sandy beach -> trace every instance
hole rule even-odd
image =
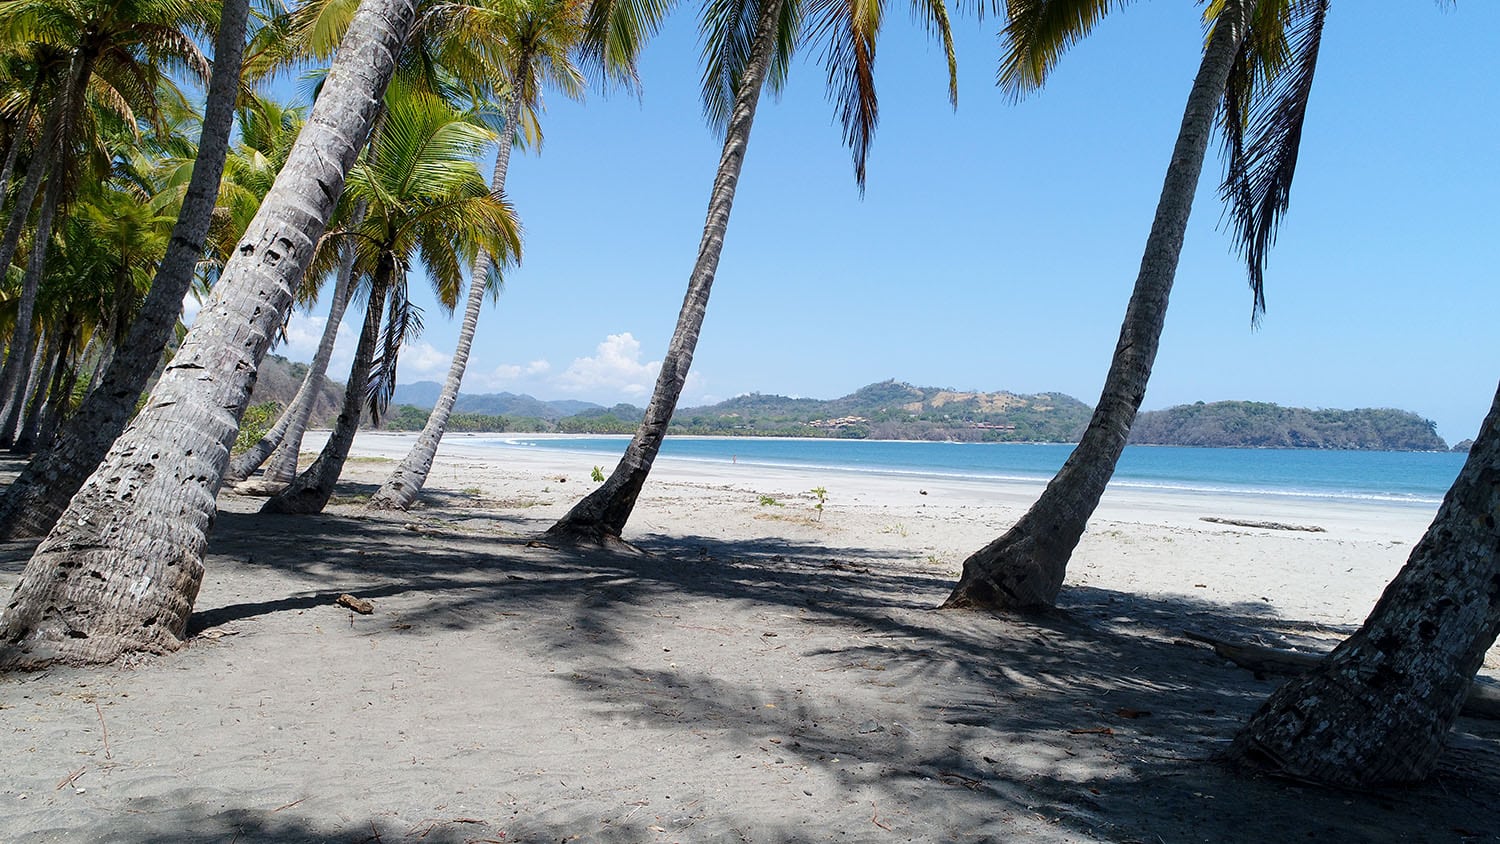
[[[1500,841],[1500,723],[1462,718],[1436,777],[1420,787],[1372,794],[1336,792],[1232,773],[1212,758],[1280,679],[1244,671],[1186,638],[1187,632],[1298,650],[1326,650],[1364,617],[1430,521],[1436,506],[1121,490],[1108,493],[1074,557],[1059,613],[1037,620],[938,611],[966,555],[1001,533],[1040,492],[1040,486],[661,459],[625,537],[647,553],[639,557],[555,547],[538,535],[590,488],[594,455],[483,444],[483,436],[449,436],[418,509],[369,515],[359,505],[410,447],[413,435],[361,433],[334,505],[319,517],[258,516],[259,499],[224,493],[188,649],[123,665],[0,678],[0,841],[612,841]],[[12,590],[33,543],[0,544],[0,589]],[[1251,528],[1203,521],[1205,517],[1316,526],[1321,532]],[[343,592],[373,601],[374,614],[358,615],[333,603]],[[1500,656],[1492,651],[1483,674],[1500,678]],[[821,513],[812,488],[828,490]]]

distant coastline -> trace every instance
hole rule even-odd
[[[1053,444],[1076,443],[1088,423],[1093,408],[1063,393],[980,392],[928,387],[890,380],[868,385],[840,398],[825,400],[762,394],[741,395],[712,405],[677,409],[670,434],[751,438],[838,439],[909,442],[995,442]],[[1232,448],[1442,452],[1450,450],[1430,421],[1411,411],[1383,408],[1347,410],[1292,408],[1264,402],[1224,401],[1186,405],[1140,413],[1132,430],[1131,445]],[[446,429],[451,432],[493,432],[519,434],[629,435],[635,433],[645,410],[625,403],[609,407],[577,400],[545,401],[524,394],[460,394]],[[421,430],[441,388],[435,381],[398,385],[379,427],[394,432]],[[292,399],[305,367],[271,355],[264,364],[251,402],[285,405]],[[328,422],[336,412],[340,386],[326,381],[315,422]]]

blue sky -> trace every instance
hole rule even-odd
[[[813,51],[803,55],[781,100],[766,99],[758,115],[685,403],[705,403],[752,391],[830,398],[885,378],[956,389],[1065,392],[1090,403],[1097,399],[1201,47],[1197,5],[1186,0],[1130,4],[1067,55],[1046,91],[1014,106],[992,85],[998,52],[995,20],[959,22],[960,105],[948,106],[941,53],[894,3],[876,62],[882,112],[861,200]],[[1221,226],[1216,149],[1205,170],[1146,407],[1239,398],[1315,407],[1401,407],[1431,418],[1450,442],[1474,435],[1500,380],[1499,104],[1496,93],[1500,4],[1470,0],[1450,9],[1422,0],[1362,0],[1333,4],[1290,208],[1268,268],[1268,315],[1254,331],[1243,271]],[[695,6],[686,6],[644,55],[641,97],[592,95],[584,105],[549,97],[545,148],[513,158],[508,192],[525,226],[525,258],[482,319],[464,390],[643,404],[673,326],[698,244],[720,144],[700,117]],[[427,330],[404,354],[399,381],[442,380],[457,328],[423,292]],[[294,317],[284,355],[309,358],[323,318],[318,311]],[[342,380],[358,319],[346,325],[331,375]]]

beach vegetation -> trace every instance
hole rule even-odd
[[[1209,34],[1187,101],[1151,229],[1101,395],[1077,447],[1033,506],[1003,535],[970,555],[944,608],[1028,611],[1054,606],[1070,558],[1118,463],[1144,397],[1165,323],[1167,305],[1210,137],[1217,123],[1224,140],[1228,169],[1221,185],[1236,242],[1245,257],[1252,294],[1252,321],[1263,311],[1265,256],[1286,208],[1328,5],[1327,0],[1217,0],[1204,10]],[[1086,0],[1014,0],[1007,4],[1000,85],[1017,98],[1042,87],[1065,50],[1089,33],[1111,6]]]
[[[98,483],[82,486],[50,533],[54,540],[34,552],[0,623],[0,667],[38,667],[55,662],[106,662],[128,652],[164,652],[180,649],[202,576],[202,557],[215,510],[214,500],[259,363],[287,312],[368,130],[415,13],[409,0],[374,0],[360,5],[311,118],[329,131],[300,134],[275,182],[217,279],[211,307],[204,307],[157,381],[150,400],[116,441],[93,474]],[[79,612],[59,613],[61,607],[77,608]]]
[[[276,403],[268,402],[250,406],[245,411],[236,440],[235,451],[242,451],[250,447],[262,437],[270,428],[281,409]]]
[[[512,149],[522,142],[523,126],[529,130],[534,143],[540,143],[539,116],[543,89],[549,87],[577,100],[581,97],[586,79],[574,60],[585,44],[587,5],[576,0],[516,0],[512,8],[489,10],[492,23],[481,42],[497,54],[492,62],[504,73],[501,131],[492,168],[491,189],[496,195],[503,193]],[[480,249],[472,263],[467,297],[456,348],[441,393],[412,450],[372,498],[372,509],[405,509],[424,485],[457,398],[487,290],[499,295],[500,271],[507,259],[520,259],[516,251],[508,254]],[[606,52],[598,65],[610,75],[626,79],[633,70],[633,57],[623,57],[616,63]]]
[[[702,100],[707,120],[723,137],[723,152],[713,181],[699,250],[688,280],[687,290],[642,422],[608,480],[580,501],[549,529],[549,534],[598,542],[617,541],[627,523],[677,408],[703,326],[760,97],[766,85],[778,93],[787,81],[794,52],[805,44],[822,47],[830,97],[838,110],[846,145],[851,151],[857,185],[863,191],[868,154],[877,122],[878,100],[873,77],[875,47],[885,13],[882,1],[865,5],[805,3],[798,0],[762,0],[756,3],[709,3],[705,5]],[[941,41],[948,74],[950,101],[957,106],[957,66],[945,0],[920,0],[912,6],[915,18]],[[644,6],[652,15],[664,12],[665,7]]]
[[[820,522],[827,499],[827,492],[826,488],[822,486],[814,487],[810,492],[817,499],[813,509],[817,512],[817,518]]]
[[[602,483],[605,479],[602,467],[595,465],[597,466],[592,467],[590,475],[592,481],[598,483]]]
[[[784,506],[783,502],[770,495],[762,494],[759,497],[758,502],[761,507],[773,506],[778,507]]]
[[[421,318],[409,299],[406,282],[414,264],[420,261],[443,303],[453,305],[463,284],[462,269],[484,248],[502,256],[519,253],[520,235],[509,204],[490,191],[472,158],[495,138],[489,130],[439,96],[395,84],[387,94],[384,113],[366,156],[348,175],[348,199],[364,211],[327,236],[314,259],[313,272],[327,272],[338,266],[344,242],[353,244],[356,276],[368,280],[365,317],[347,383],[343,408],[317,461],[264,504],[263,512],[319,513],[328,500],[365,412],[378,421],[394,388],[398,356],[406,340],[421,331]]]

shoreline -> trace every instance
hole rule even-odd
[[[1281,680],[1238,668],[1184,638],[1185,632],[1304,651],[1329,649],[1364,617],[1427,525],[1422,508],[1111,490],[1074,552],[1057,612],[1035,619],[939,610],[966,556],[1011,525],[1043,487],[660,459],[624,536],[646,553],[638,556],[554,544],[542,532],[593,487],[587,455],[552,449],[507,449],[446,437],[418,505],[405,512],[366,512],[361,505],[405,455],[416,434],[360,433],[330,506],[318,516],[259,515],[262,498],[223,493],[184,651],[0,679],[0,757],[14,761],[0,790],[0,838],[45,842],[181,840],[273,844],[295,841],[601,841],[641,844],[699,841],[1165,841],[1422,840],[1445,828],[1498,832],[1490,799],[1500,778],[1500,723],[1462,719],[1432,782],[1387,795],[1327,792],[1234,773],[1209,761]],[[1201,522],[1208,515],[1318,523],[1319,534]],[[0,589],[13,589],[32,545],[9,542],[0,557]],[[335,603],[344,592],[373,604],[362,616]],[[1482,673],[1495,678],[1500,661],[1492,650]],[[809,491],[827,486],[825,508]]]
[[[1109,487],[1070,563],[1067,583],[1232,602],[1255,600],[1281,616],[1347,626],[1361,621],[1435,515],[1438,505]],[[628,541],[647,536],[781,536],[838,547],[849,545],[896,545],[895,552],[926,561],[955,583],[964,558],[1001,534],[1032,505],[1046,483],[899,476],[747,463],[706,462],[664,456],[657,459],[624,536]],[[480,445],[462,436],[443,442],[427,488],[477,490],[481,498],[526,503],[527,517],[547,526],[596,485],[589,478],[596,454],[564,450]],[[351,458],[400,461],[417,435],[364,431],[356,437]],[[1321,532],[1275,530],[1206,522],[1209,517],[1321,527]],[[345,476],[379,484],[390,469],[376,462],[346,468]],[[819,518],[810,489],[825,486],[828,500]],[[303,451],[316,451],[326,433],[310,431]],[[777,504],[760,504],[763,495]]]

